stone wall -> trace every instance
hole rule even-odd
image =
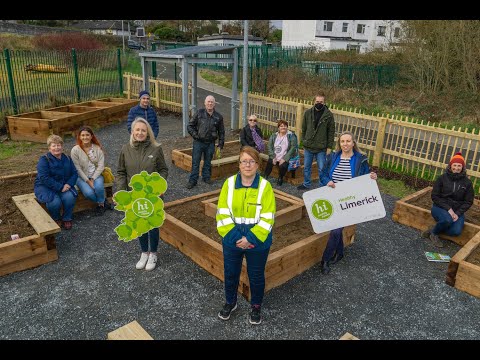
[[[78,32],[78,30],[72,30],[60,28],[42,26],[22,24],[13,23],[4,21],[0,21],[0,33],[11,33],[23,35],[36,35],[50,33],[74,32]]]

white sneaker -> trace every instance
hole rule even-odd
[[[154,253],[150,253],[148,259],[148,261],[146,265],[145,270],[149,271],[154,269],[156,266],[157,259],[157,255]]]
[[[149,260],[149,255],[148,253],[144,253],[142,252],[140,260],[138,261],[136,265],[136,269],[140,270],[145,268],[148,258]]]

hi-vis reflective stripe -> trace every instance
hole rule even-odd
[[[262,218],[269,219],[274,219],[274,213],[268,212],[270,213],[264,213],[260,214],[261,219]]]
[[[217,208],[217,214],[224,215],[231,215],[230,210],[227,208]]]
[[[263,228],[269,232],[271,231],[272,227],[272,225],[262,220],[257,224],[257,225]]]
[[[268,181],[262,178],[261,179],[257,199],[257,203],[260,204],[267,182]],[[260,215],[261,207],[257,207],[256,210],[255,219],[257,219],[257,223],[260,218]]]
[[[234,223],[233,219],[229,218],[224,218],[226,219],[220,220],[217,222],[217,228],[223,226],[229,225]]]
[[[251,218],[235,217],[235,223],[240,224],[256,224],[257,222],[255,218]]]
[[[232,215],[233,213],[233,195],[235,184],[236,176],[231,176],[228,180],[228,188],[227,205],[231,212]]]

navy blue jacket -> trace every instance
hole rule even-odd
[[[140,105],[136,105],[130,109],[128,115],[127,124],[128,132],[131,133],[131,126],[136,117],[141,117],[148,121],[151,127],[154,134],[155,138],[158,136],[159,130],[159,125],[157,116],[155,111],[150,105],[146,109],[141,107]]]
[[[335,152],[331,152],[326,158],[326,163],[321,172],[320,178],[322,187],[323,186],[327,185],[330,180],[331,182],[333,172],[339,163],[340,161],[342,151]],[[368,162],[368,158],[364,155],[358,152],[354,152],[354,154],[351,158],[350,162],[352,178],[370,173]]]
[[[78,176],[76,168],[71,158],[62,153],[61,159],[58,159],[49,152],[45,155],[41,156],[37,164],[37,174],[34,185],[34,193],[39,202],[44,203],[53,201],[55,194],[60,193],[65,184],[69,184],[72,189],[75,186]]]

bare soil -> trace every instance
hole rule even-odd
[[[211,196],[204,197],[167,208],[166,212],[181,221],[215,241],[221,244],[221,238],[217,232],[215,219],[205,215],[201,201],[211,198]],[[273,239],[271,248],[271,252],[278,250],[315,234],[307,216],[300,220],[278,227],[273,230]],[[289,202],[280,199],[276,199],[276,210],[278,211],[291,205]]]
[[[465,221],[476,225],[480,225],[480,207],[474,203],[470,209],[465,213]],[[431,192],[428,192],[417,199],[407,202],[413,205],[426,209],[430,211],[431,207],[432,207]]]
[[[476,248],[466,259],[467,262],[480,266],[480,246],[477,246]]]
[[[0,244],[11,240],[11,234],[17,234],[22,238],[36,234],[36,232],[12,200],[12,197],[33,192],[33,187],[35,176],[34,175],[23,178],[17,179],[0,180],[0,204],[3,204],[0,208]]]
[[[236,143],[226,143],[221,152],[221,158],[224,158],[232,156],[239,155],[240,149],[240,142]],[[186,150],[181,152],[191,156],[192,154],[192,149],[190,149]],[[266,147],[263,153],[268,155],[268,150]],[[214,155],[214,160],[216,159]],[[192,144],[189,145],[192,146]]]

